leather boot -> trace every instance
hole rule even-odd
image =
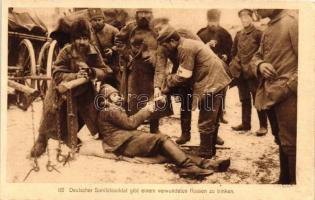
[[[295,147],[291,147],[283,146],[280,148],[282,148],[284,156],[287,160],[288,180],[288,184],[296,184],[296,149]]]
[[[215,133],[203,134],[200,133],[200,139],[199,156],[201,157],[210,159],[211,158],[216,155],[215,142]]]
[[[184,144],[190,141],[191,137],[191,133],[189,132],[183,132],[181,135],[176,141],[177,144]]]
[[[279,180],[275,183],[280,184],[289,184],[289,177],[288,164],[288,160],[286,156],[284,154],[281,147],[279,147],[279,155],[280,167],[280,171]]]
[[[206,176],[213,174],[213,170],[203,169],[199,168],[179,147],[174,143],[170,140],[165,140],[162,145],[163,151],[179,168],[180,166],[179,175],[182,177],[190,177],[192,178]]]
[[[249,131],[251,128],[251,101],[249,100],[245,100],[243,101],[242,102],[242,120],[242,124],[233,127],[231,128],[235,131]]]
[[[38,157],[42,155],[46,150],[47,145],[48,141],[47,137],[45,135],[41,134],[40,133],[34,145],[31,150],[31,157]]]
[[[150,125],[150,133],[151,133],[155,134],[159,132],[159,119],[153,119],[149,121]]]
[[[230,158],[224,159],[216,159],[218,160],[210,159],[206,159],[196,156],[189,155],[189,158],[198,166],[203,169],[208,169],[213,170],[216,172],[226,172],[230,165]]]
[[[265,111],[257,111],[260,127],[260,129],[256,131],[256,136],[262,136],[266,135],[268,131],[267,126],[268,128],[267,121],[267,116]]]

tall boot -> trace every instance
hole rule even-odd
[[[256,135],[258,136],[262,136],[266,135],[268,131],[267,126],[268,126],[267,123],[267,116],[265,111],[259,111],[257,110],[258,117],[260,126],[259,130],[256,131]]]
[[[38,157],[42,155],[46,150],[46,149],[48,142],[48,138],[43,134],[39,134],[39,135],[34,145],[31,150],[31,157]]]
[[[289,184],[290,180],[289,182],[289,175],[288,164],[288,160],[286,156],[284,154],[281,147],[279,145],[279,154],[280,168],[280,172],[279,179],[277,183],[282,184]]]
[[[287,165],[288,175],[289,183],[287,184],[296,184],[296,148],[294,147],[282,146],[284,156],[285,156],[287,160]]]
[[[150,122],[150,133],[153,133],[154,134],[159,132],[159,118],[155,119],[151,119]]]
[[[198,166],[203,169],[208,169],[213,170],[216,172],[226,172],[230,165],[230,158],[222,159],[216,159],[218,160],[210,159],[206,159],[196,156],[189,155],[189,158]]]
[[[214,156],[215,156],[216,152],[215,144],[216,142],[216,135],[213,131],[213,133],[203,134],[205,133],[200,133],[200,139],[199,156],[201,157],[210,159],[211,158]]]
[[[162,145],[162,149],[165,155],[171,159],[179,168],[180,166],[179,175],[182,177],[194,177],[207,176],[213,174],[213,170],[203,169],[199,168],[179,147],[169,139],[164,141]]]
[[[191,111],[190,113],[190,117],[185,116],[181,115],[181,129],[182,133],[181,135],[176,141],[177,144],[184,144],[189,141],[190,141],[191,137],[191,131],[190,133],[191,127]]]
[[[232,127],[233,130],[238,131],[249,131],[251,128],[251,112],[252,108],[251,101],[250,99],[245,99],[247,100],[243,100],[242,103],[241,110],[242,108],[241,116],[242,114],[242,123],[240,125]]]

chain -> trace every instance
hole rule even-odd
[[[56,110],[57,114],[56,116],[57,128],[57,134],[58,142],[58,146],[56,150],[57,152],[56,156],[56,160],[61,163],[65,161],[65,155],[62,155],[62,151],[61,146],[62,142],[61,137],[61,130],[60,117],[59,119],[60,115],[60,109],[58,105],[57,104],[57,112]],[[58,104],[59,100],[58,95],[56,95],[55,103],[57,103]],[[58,94],[57,90],[56,93]]]
[[[77,141],[76,134],[77,130],[73,130],[74,127],[73,120],[75,118],[75,114],[77,114],[73,112],[73,103],[71,90],[70,90],[68,91],[67,92],[67,102],[68,110],[71,112],[66,114],[70,115],[69,116],[69,122],[68,126],[70,127],[70,132],[67,134],[70,134],[71,148],[71,150],[69,151],[67,156],[65,160],[63,166],[71,160],[75,159],[75,154],[77,150]]]
[[[35,155],[34,158],[34,162],[32,167],[27,174],[23,180],[24,182],[28,178],[32,171],[38,172],[40,169],[38,164],[37,155]],[[33,144],[34,146],[36,142],[35,137],[36,139],[35,132],[35,125],[34,120],[35,122],[34,115],[34,110],[33,103],[31,103],[31,114],[32,126],[33,140]]]

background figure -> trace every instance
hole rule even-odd
[[[93,44],[98,48],[102,55],[104,63],[107,65],[113,70],[114,74],[114,78],[115,79],[111,80],[111,85],[112,85],[116,88],[120,88],[121,72],[119,66],[118,58],[118,54],[115,47],[114,46],[114,40],[116,35],[119,31],[118,29],[113,26],[109,24],[105,23],[105,17],[103,11],[99,8],[89,8],[87,12],[89,17],[92,29],[91,30],[91,43]]]
[[[136,22],[133,22],[125,26],[116,36],[115,42],[120,48],[121,58],[125,64],[124,69],[125,67],[122,83],[122,89],[124,94],[124,98],[128,101],[127,110],[128,114],[132,115],[139,111],[153,96],[154,90],[153,84],[154,76],[155,55],[157,47],[157,43],[156,39],[157,35],[155,31],[151,28],[150,23],[153,17],[152,9],[137,9],[136,14]],[[159,131],[159,116],[153,116],[150,122],[150,133],[156,133]],[[169,115],[165,111],[165,115]]]
[[[267,29],[263,33],[260,47],[258,51],[252,59],[252,63],[253,71],[259,79],[260,83],[256,95],[255,105],[258,110],[267,110],[267,114],[276,121],[270,125],[278,127],[271,127],[274,131],[278,130],[278,132],[273,132],[279,145],[280,165],[280,175],[278,183],[285,184],[296,184],[296,148],[297,126],[297,104],[298,64],[298,17],[296,13],[288,10],[274,9],[258,9],[257,12],[262,18],[270,18]]]
[[[232,38],[230,34],[227,30],[220,26],[220,23],[221,11],[217,9],[211,9],[207,11],[207,17],[208,25],[204,28],[200,29],[197,33],[197,34],[205,44],[209,45],[209,46],[218,57],[220,58],[228,65],[230,61],[230,53],[232,46],[232,42],[233,44]],[[224,120],[225,108],[225,103],[224,103],[223,102],[223,107],[224,109],[221,115],[220,121],[223,123],[228,123],[228,122],[225,118]],[[225,68],[228,73],[228,69],[226,65]],[[224,102],[225,102],[225,97],[227,95],[224,95]]]
[[[259,48],[262,32],[255,27],[253,23],[253,11],[249,9],[241,9],[238,14],[243,25],[243,29],[236,34],[231,52],[231,56],[232,60],[230,64],[230,71],[235,80],[239,91],[239,95],[242,106],[242,113],[241,111],[242,118],[242,122],[240,125],[232,127],[233,130],[238,131],[249,131],[251,128],[251,115],[252,107],[251,98],[255,101],[256,92],[258,85],[258,80],[250,70],[250,61],[255,53]],[[267,132],[267,117],[265,111],[257,111],[259,120],[260,126],[259,130],[255,131],[257,136],[264,136]]]

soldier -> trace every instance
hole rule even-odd
[[[155,109],[155,102],[150,101],[141,109],[136,113],[134,115],[128,116],[122,106],[122,99],[119,95],[117,90],[109,85],[105,84],[101,89],[100,93],[105,101],[99,103],[105,103],[106,106],[100,106],[100,108],[104,108],[99,112],[98,124],[103,140],[103,147],[105,152],[111,152],[117,155],[122,155],[130,157],[147,157],[154,156],[159,154],[165,156],[179,167],[179,175],[185,177],[205,176],[210,175],[215,171],[226,171],[230,164],[230,159],[217,161],[188,156],[166,135],[160,134],[148,134],[145,132],[137,130],[138,126],[151,116]]]
[[[31,157],[37,157],[43,154],[47,146],[48,139],[51,138],[65,141],[70,146],[68,137],[69,137],[67,130],[67,105],[56,88],[61,82],[66,82],[84,77],[90,80],[96,80],[102,81],[112,75],[112,70],[104,64],[100,53],[96,47],[90,43],[90,29],[87,21],[83,19],[77,19],[71,26],[71,36],[72,42],[64,47],[59,53],[53,67],[52,81],[44,100],[43,112],[39,129],[39,135],[31,151]],[[77,120],[78,118],[79,130],[85,123],[93,136],[98,130],[96,124],[97,116],[97,112],[94,105],[94,97],[96,93],[93,83],[90,81],[89,82],[76,88],[72,91],[72,95],[76,97],[78,113]]]
[[[174,89],[172,93],[174,95],[179,95],[181,102],[180,116],[181,124],[181,130],[182,132],[180,137],[176,141],[177,144],[184,144],[190,140],[191,136],[190,129],[191,131],[191,109],[192,99],[191,97],[192,93],[191,89],[188,84],[184,84]],[[179,66],[177,58],[177,52],[170,52],[165,48],[159,44],[157,52],[154,81],[154,96],[158,97],[162,95],[161,90],[162,84],[166,76],[167,72],[167,59],[169,58],[173,65],[171,73],[176,73]],[[156,31],[159,32],[165,29],[169,24],[169,20],[166,18],[158,18],[152,21],[153,26]],[[176,29],[181,37],[187,38],[201,41],[199,37],[188,30],[179,28],[181,29]]]
[[[113,86],[117,88],[120,88],[121,73],[120,71],[118,59],[118,54],[114,45],[114,40],[116,35],[119,31],[118,29],[111,25],[105,23],[105,17],[103,11],[99,8],[89,8],[88,10],[88,14],[90,19],[91,27],[92,25],[91,38],[92,44],[94,44],[100,51],[102,55],[104,61],[106,65],[110,66],[113,71],[115,76],[115,80],[111,80],[113,81]]]
[[[220,26],[221,11],[217,9],[211,9],[207,11],[207,15],[208,25],[204,28],[200,29],[197,33],[197,34],[205,44],[209,45],[209,46],[217,56],[223,60],[226,64],[229,64],[231,57],[230,59],[230,54],[233,41],[231,35],[229,34],[227,30]],[[224,115],[225,111],[223,111],[220,119],[222,123],[228,123],[226,119],[224,119]],[[225,108],[225,104],[224,102],[224,106]]]
[[[171,74],[167,76],[161,90],[165,94],[169,93],[173,88],[188,82],[191,86],[193,94],[192,99],[192,110],[195,110],[198,105],[200,110],[198,123],[200,135],[200,148],[199,150],[200,156],[210,158],[216,154],[215,146],[219,127],[219,118],[222,108],[223,95],[226,88],[231,81],[224,68],[225,63],[215,55],[211,49],[199,41],[184,38],[179,36],[175,29],[169,27],[160,33],[158,39],[159,44],[166,48],[170,52],[177,51],[177,57],[179,65],[176,74]]]
[[[250,9],[243,9],[238,12],[238,15],[244,28],[236,34],[232,48],[231,53],[232,60],[230,64],[230,71],[233,76],[236,80],[239,93],[239,97],[242,105],[242,122],[240,125],[232,127],[233,130],[238,131],[249,131],[251,128],[251,107],[252,109],[251,96],[252,96],[254,102],[255,100],[256,91],[258,86],[258,81],[251,71],[249,65],[250,61],[257,50],[258,50],[261,38],[262,32],[255,27],[253,23],[253,11]],[[267,117],[265,111],[257,111],[259,120],[260,126],[259,130],[255,131],[257,136],[264,136],[267,132]]]
[[[297,125],[297,107],[298,55],[298,18],[296,14],[287,10],[275,9],[258,9],[257,12],[260,17],[270,19],[267,29],[264,31],[259,49],[252,60],[253,71],[260,81],[256,94],[255,105],[258,111],[267,110],[268,116],[276,116],[271,120],[276,121],[270,126],[278,125],[272,128],[279,146],[280,164],[280,175],[278,183],[285,184],[296,184],[296,147]]]
[[[125,66],[123,85],[122,88],[124,92],[124,97],[128,104],[127,112],[132,115],[142,108],[149,99],[153,97],[154,88],[153,83],[154,75],[155,55],[157,47],[157,43],[156,39],[157,35],[150,25],[153,15],[151,9],[137,9],[136,14],[136,22],[128,23],[116,36],[115,43],[119,48],[124,61],[126,61]],[[153,117],[150,121],[150,132],[154,133],[158,132],[159,122],[158,117]]]

